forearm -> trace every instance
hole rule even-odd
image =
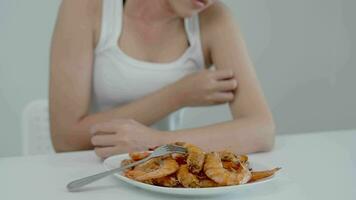
[[[273,147],[274,141],[274,123],[270,120],[248,117],[241,118],[230,121],[204,127],[184,130],[174,131],[173,133],[162,136],[165,143],[180,141],[191,143],[201,147],[207,151],[231,150],[231,151],[243,154],[262,151],[269,151]]]
[[[120,106],[110,110],[104,112],[100,112],[89,115],[82,120],[81,123],[84,126],[119,118],[132,119],[143,124],[148,126],[151,125],[165,117],[167,115],[173,112],[182,107],[182,105],[180,101],[180,97],[176,94],[172,86],[167,86],[153,93],[132,102],[128,104]]]
[[[174,91],[174,87],[168,86],[149,95],[125,105],[106,111],[86,115],[71,125],[66,124],[62,124],[61,127],[57,124],[53,123],[52,132],[61,134],[52,134],[52,140],[57,151],[70,151],[92,149],[93,147],[90,141],[92,136],[89,129],[95,124],[121,118],[128,119],[132,119],[148,126],[158,121],[167,115],[182,107],[179,97]]]

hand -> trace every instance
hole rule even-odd
[[[148,127],[137,122],[133,120],[122,119],[118,119],[107,122],[94,125],[91,129],[91,131],[94,135],[91,140],[91,141],[95,148],[95,152],[99,157],[104,158],[114,155],[127,152],[147,150],[148,148],[156,146],[161,145],[159,141],[161,140],[162,132]]]
[[[201,106],[221,104],[229,102],[234,99],[234,92],[237,87],[237,83],[232,70],[217,70],[215,71],[205,70],[192,74],[188,75],[183,78],[172,85],[175,91],[180,99],[182,106]]]

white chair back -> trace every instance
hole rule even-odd
[[[51,141],[50,134],[49,121],[49,117],[48,100],[36,100],[29,103],[25,108],[22,115],[22,128],[23,150],[23,155],[32,155],[51,154],[55,153]]]

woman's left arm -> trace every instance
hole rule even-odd
[[[217,69],[229,69],[233,70],[238,83],[234,99],[229,105],[234,120],[226,122],[194,129],[181,130],[167,136],[167,141],[186,141],[197,145],[209,150],[229,149],[241,153],[248,153],[262,151],[268,151],[272,149],[274,142],[275,126],[272,114],[265,99],[252,63],[250,58],[243,38],[238,26],[235,23],[232,15],[226,7],[221,3],[217,3],[201,14],[201,20],[202,32],[211,55],[211,61]]]

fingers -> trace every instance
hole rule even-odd
[[[104,123],[100,123],[92,126],[90,130],[90,131],[92,134],[103,133],[115,133],[116,131],[116,124],[112,122],[106,122]]]
[[[93,125],[90,130],[90,134],[110,133],[115,133],[119,127],[127,125],[135,125],[139,124],[138,122],[132,119],[115,119],[108,122],[101,123]]]
[[[115,140],[117,136],[114,134],[109,134],[105,135],[96,135],[91,138],[91,143],[95,146],[114,146],[116,144]]]
[[[214,103],[218,104],[223,103],[230,102],[234,100],[234,94],[231,92],[222,92],[214,94],[212,98]]]
[[[228,69],[224,70],[226,69],[222,70],[218,70],[214,71],[214,75],[215,79],[219,80],[230,79],[234,77],[234,74],[232,70],[226,70]]]
[[[119,153],[117,148],[115,147],[96,147],[95,150],[95,152],[97,156],[102,158],[106,158],[108,157]]]
[[[238,84],[236,80],[234,79],[229,79],[231,80],[218,81],[217,86],[216,86],[219,91],[234,91],[237,87]]]

